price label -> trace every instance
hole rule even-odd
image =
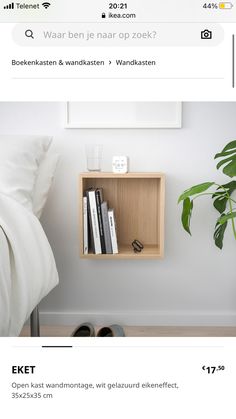
[[[217,366],[204,366],[206,365],[202,366],[202,370],[208,373],[209,374],[214,374],[218,372],[223,371],[225,370],[225,366],[221,365]]]

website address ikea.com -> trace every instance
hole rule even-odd
[[[134,19],[136,18],[136,14],[132,13],[132,14],[125,13],[121,14],[117,13],[112,13],[110,11],[107,17],[111,19]]]

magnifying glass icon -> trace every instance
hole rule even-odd
[[[26,37],[34,39],[34,35],[32,30],[31,29],[27,29],[25,32],[25,35]]]

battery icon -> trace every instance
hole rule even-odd
[[[234,5],[230,2],[222,2],[220,3],[219,4],[219,9],[231,9],[233,6]]]

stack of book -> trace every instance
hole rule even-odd
[[[118,254],[118,249],[116,227],[114,209],[109,209],[107,201],[103,201],[103,193],[102,188],[91,188],[86,190],[83,199],[83,238],[84,236],[83,248],[84,254],[88,254],[90,252],[96,254]]]

